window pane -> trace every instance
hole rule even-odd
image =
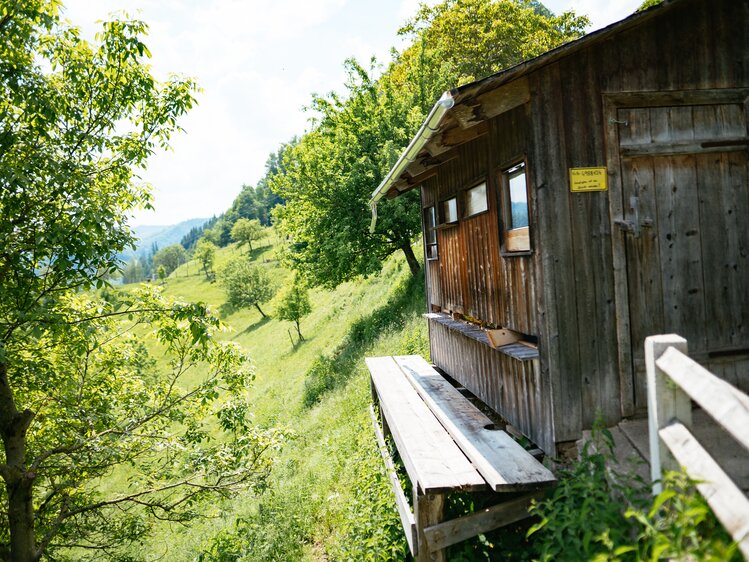
[[[511,212],[511,220],[510,228],[515,229],[529,226],[529,216],[526,179],[525,170],[525,166],[522,164],[508,171],[509,189]]]
[[[436,244],[436,216],[435,207],[432,206],[425,209],[425,228],[426,240],[427,244]]]
[[[457,209],[457,198],[452,198],[443,202],[443,212],[444,222],[447,223],[457,222],[458,218]]]
[[[466,216],[471,216],[485,211],[488,209],[488,205],[486,191],[486,184],[484,183],[470,189],[466,193]]]

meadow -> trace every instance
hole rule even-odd
[[[378,276],[342,284],[334,290],[311,289],[312,313],[300,322],[304,340],[299,342],[292,324],[273,318],[274,300],[262,307],[270,317],[264,320],[256,309],[233,310],[225,305],[225,293],[218,283],[209,281],[194,260],[178,268],[164,281],[165,294],[186,300],[207,302],[220,316],[227,328],[222,336],[239,344],[251,357],[256,377],[249,391],[256,426],[282,428],[288,435],[280,451],[274,451],[274,467],[267,485],[246,495],[229,498],[206,509],[205,518],[186,527],[166,524],[144,546],[150,560],[309,560],[361,558],[398,559],[404,557],[406,547],[372,434],[367,408],[371,398],[364,359],[366,355],[416,353],[428,356],[426,326],[421,316],[424,309],[423,278],[412,278],[403,258],[393,257]],[[217,252],[215,270],[241,254],[267,270],[278,290],[292,279],[291,273],[278,262],[276,237],[270,232],[251,253],[232,245]]]

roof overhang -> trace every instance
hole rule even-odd
[[[394,197],[415,187],[436,173],[436,168],[455,157],[454,148],[488,132],[488,120],[530,101],[531,95],[527,74],[592,45],[601,42],[641,24],[657,15],[664,13],[685,0],[664,0],[664,2],[641,12],[637,12],[627,18],[503,71],[444,93],[431,110],[427,118],[404,152],[373,193],[370,200],[373,215],[371,228],[373,232],[376,219],[376,205],[384,197]]]

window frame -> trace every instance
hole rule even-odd
[[[533,254],[533,248],[530,236],[531,208],[531,193],[527,161],[524,157],[513,161],[507,165],[502,166],[498,173],[502,211],[501,215],[502,237],[501,252],[503,256],[519,256]],[[512,202],[510,188],[511,174],[521,167],[525,178],[526,201],[528,220],[528,226],[512,228]]]
[[[490,208],[490,203],[489,199],[490,195],[489,182],[485,179],[475,182],[469,187],[462,190],[463,210],[463,218],[466,219],[473,218],[489,212]],[[483,184],[484,190],[485,209],[478,211],[469,214],[468,206],[469,192],[482,186]]]
[[[437,238],[438,223],[437,210],[436,205],[430,205],[423,208],[423,219],[424,237],[425,259],[430,261],[439,259],[438,236]],[[430,249],[434,249],[434,256],[430,255]],[[428,217],[431,218],[431,226],[429,221]],[[429,241],[431,237],[433,237],[433,241]]]
[[[450,197],[444,199],[439,202],[438,215],[438,227],[444,227],[454,226],[459,223],[460,217],[459,194],[455,194]],[[455,200],[455,216],[454,220],[448,221],[445,216],[445,205],[449,202]]]

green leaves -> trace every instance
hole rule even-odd
[[[107,286],[105,279],[119,269],[118,254],[134,242],[127,223],[134,208],[151,206],[148,189],[134,182],[153,151],[167,147],[180,117],[193,105],[196,86],[191,79],[173,77],[161,84],[152,77],[144,61],[150,54],[142,38],[148,27],[135,19],[105,22],[95,45],[82,40],[79,30],[59,21],[57,1],[0,2],[0,215],[0,370],[1,504],[9,508],[0,515],[0,555],[21,561],[72,556],[82,560],[120,559],[119,547],[140,542],[155,518],[184,522],[198,515],[200,501],[261,482],[271,462],[263,453],[276,447],[284,436],[250,426],[244,394],[253,374],[237,345],[221,343],[215,335],[223,326],[204,304],[172,301],[156,290],[142,289],[122,294]],[[115,471],[130,476],[126,486],[100,484]],[[225,406],[236,415],[222,421],[214,416]],[[31,494],[8,494],[20,486],[31,487]],[[163,262],[165,269],[178,266],[180,256]],[[92,297],[93,288],[101,288],[102,299]],[[72,554],[64,548],[75,545],[84,547]]]
[[[140,36],[147,30],[142,21],[106,21],[94,47],[82,39],[77,29],[58,24],[56,2],[35,9],[33,4],[25,9],[13,8],[2,31],[4,38],[0,68],[0,115],[3,127],[0,136],[0,212],[9,219],[0,224],[0,238],[7,242],[0,256],[0,326],[13,329],[46,311],[38,307],[40,297],[70,287],[94,287],[104,276],[119,268],[116,256],[134,240],[126,225],[131,209],[150,205],[148,190],[134,183],[133,170],[143,166],[157,146],[164,145],[177,128],[176,119],[191,107],[196,86],[191,80],[175,78],[161,85],[151,77],[141,59],[148,54]]]
[[[401,32],[414,40],[402,53],[397,53],[383,72],[373,61],[368,69],[352,58],[346,61],[345,95],[314,96],[309,107],[315,114],[312,130],[284,152],[283,171],[271,179],[271,187],[286,200],[285,206],[275,209],[279,229],[293,240],[285,255],[287,262],[311,284],[332,287],[357,276],[376,273],[387,256],[401,249],[409,259],[411,240],[421,231],[417,190],[380,203],[376,232],[369,233],[370,213],[368,199],[421,125],[428,112],[443,91],[498,71],[581,35],[588,20],[569,13],[556,17],[540,9],[538,3],[525,0],[446,0],[433,7],[424,6]],[[415,260],[409,260],[413,272],[417,268]]]
[[[219,272],[218,280],[226,291],[228,304],[235,309],[247,308],[253,306],[259,309],[259,305],[268,301],[273,297],[275,290],[267,273],[262,267],[251,264],[247,258],[240,256],[227,263]]]
[[[540,518],[528,531],[528,536],[533,539],[538,560],[614,562],[656,562],[660,560],[687,560],[724,561],[741,559],[736,548],[690,480],[683,474],[671,473],[664,479],[664,490],[655,498],[650,498],[650,485],[630,473],[612,468],[614,461],[612,437],[600,425],[594,429],[593,441],[586,442],[579,460],[561,471],[559,483],[547,499],[534,505],[530,511]]]
[[[292,284],[286,287],[284,291],[279,297],[275,312],[278,319],[290,321],[295,323],[299,339],[303,340],[299,324],[302,318],[311,313],[312,310],[307,288],[295,277]]]
[[[234,224],[231,230],[231,238],[241,245],[247,244],[251,253],[252,250],[252,242],[260,238],[263,233],[263,227],[258,219],[239,218]]]

